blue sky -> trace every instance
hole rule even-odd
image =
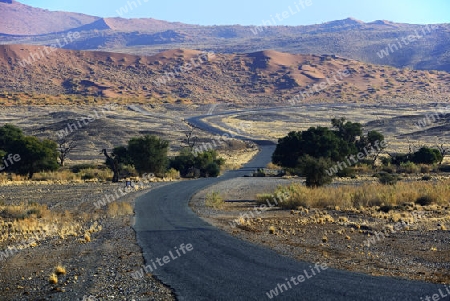
[[[270,20],[272,16],[278,25],[303,25],[314,24],[352,17],[367,22],[383,19],[396,22],[420,24],[435,23],[450,23],[450,0],[444,0],[228,0],[224,1],[204,0],[62,0],[17,0],[22,3],[51,10],[59,10],[76,12],[103,17],[118,17],[120,8],[127,7],[128,13],[122,12],[122,17],[129,18],[144,18],[149,17],[162,20],[205,25],[230,25],[234,24],[249,25],[260,25],[263,20]],[[285,16],[281,15],[284,11],[288,12]],[[289,7],[290,7],[295,14],[289,12]],[[275,19],[278,12],[280,19]],[[137,4],[136,8],[132,3],[133,1]],[[311,1],[310,6],[306,1]]]

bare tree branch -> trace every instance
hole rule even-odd
[[[59,147],[58,148],[59,155],[58,156],[60,163],[59,161],[60,166],[64,166],[65,162],[66,159],[69,154],[76,146],[75,141],[68,141],[65,139],[63,139],[58,142]]]

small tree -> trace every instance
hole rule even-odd
[[[48,139],[40,140],[36,137],[24,135],[21,129],[12,125],[7,124],[0,128],[0,149],[7,153],[14,154],[19,154],[21,159],[17,162],[9,167],[9,171],[15,172],[22,175],[28,175],[29,180],[33,177],[34,173],[42,171],[52,171],[58,169],[58,164],[57,160],[58,156],[56,143]]]
[[[128,143],[128,153],[130,158],[139,174],[141,175],[144,173],[163,173],[167,169],[168,161],[168,155],[169,142],[161,139],[155,136],[147,135],[143,137],[131,139]]]
[[[113,175],[112,182],[115,183],[119,182],[120,165],[120,161],[118,156],[117,155],[113,153],[109,154],[108,153],[106,149],[102,149],[102,152],[106,158],[106,165],[113,171]]]
[[[423,147],[413,154],[412,159],[411,161],[417,164],[432,164],[440,162],[442,162],[443,158],[440,151],[438,149],[434,149],[426,147]]]
[[[76,146],[75,142],[73,141],[68,141],[65,139],[63,139],[58,142],[58,153],[59,162],[60,166],[64,166],[65,162],[66,159],[68,155]]]
[[[332,182],[332,177],[326,172],[332,165],[331,160],[322,157],[320,158],[314,158],[308,155],[306,155],[300,160],[299,165],[300,170],[302,175],[306,177],[306,186],[311,187],[319,187],[328,184]]]

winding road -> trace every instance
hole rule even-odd
[[[282,256],[271,250],[237,239],[205,222],[192,212],[188,205],[189,200],[198,191],[224,180],[243,176],[259,167],[266,166],[275,147],[271,141],[254,141],[259,145],[261,150],[257,156],[242,169],[228,172],[221,177],[178,182],[155,189],[136,199],[136,221],[134,226],[139,244],[142,248],[146,264],[154,270],[148,271],[174,290],[178,300],[196,301],[201,300],[281,300],[413,300],[423,301],[425,297],[447,292],[444,286],[427,283],[383,277],[376,277],[328,268],[323,270],[310,263],[301,262]],[[216,134],[224,133],[200,120],[205,116],[188,119],[191,124]],[[191,250],[182,249],[181,244],[193,246]],[[278,296],[267,294],[276,289]],[[438,300],[448,300],[448,296]],[[293,282],[290,277],[295,277]]]

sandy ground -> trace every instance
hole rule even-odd
[[[239,178],[220,183],[195,195],[190,204],[194,211],[211,224],[224,230],[237,237],[274,250],[283,255],[306,262],[324,262],[330,267],[379,276],[390,276],[446,284],[450,284],[450,232],[446,229],[450,229],[450,204],[446,207],[433,206],[407,210],[396,210],[389,213],[394,217],[398,216],[408,222],[408,226],[394,228],[398,223],[389,218],[376,218],[378,212],[372,209],[337,210],[333,209],[325,210],[314,209],[306,210],[281,210],[275,207],[262,211],[259,215],[255,210],[255,195],[261,193],[272,193],[278,185],[287,185],[293,182],[302,182],[302,179],[261,178]],[[223,208],[214,209],[205,205],[206,194],[213,191],[219,193],[225,201]],[[232,223],[241,216],[245,222],[239,225]],[[395,233],[388,231],[384,238],[380,233],[386,229],[394,229]],[[276,230],[272,233],[268,230],[272,227]]]

